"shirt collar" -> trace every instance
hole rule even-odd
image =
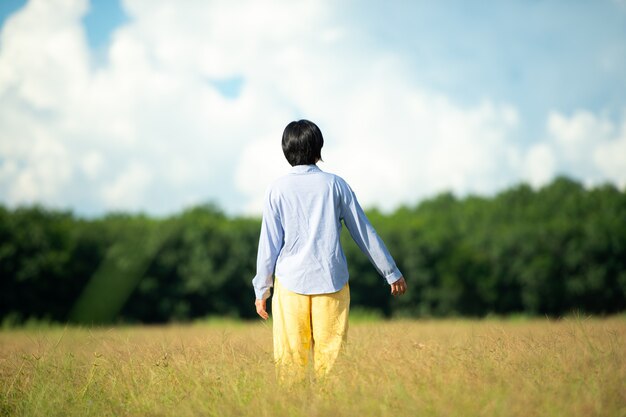
[[[310,164],[312,165],[301,165],[293,166],[291,169],[290,173],[293,174],[303,174],[313,172],[321,172],[321,169],[314,164]]]

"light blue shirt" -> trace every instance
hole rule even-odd
[[[381,239],[368,220],[353,191],[343,179],[333,174],[324,172],[315,165],[299,165],[292,167],[291,172],[272,183],[266,192],[257,259],[257,274],[252,281],[257,299],[268,299],[274,275],[280,279],[282,285],[288,290],[301,294],[323,294],[337,292],[347,283],[349,277],[347,263],[340,241],[340,235],[343,221],[357,245],[368,257],[377,270],[390,284],[398,280],[402,275]]]

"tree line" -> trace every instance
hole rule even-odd
[[[561,177],[537,191],[524,183],[491,197],[468,196],[460,199],[447,192],[412,207],[401,207],[388,215],[372,209],[367,214],[407,279],[409,293],[396,299],[389,296],[388,287],[343,228],[342,241],[349,265],[352,306],[388,316],[424,317],[505,315],[518,314],[559,316],[576,311],[591,314],[611,314],[626,310],[626,193],[609,184],[587,189],[575,181]],[[0,320],[19,323],[30,318],[59,322],[100,323],[131,322],[154,323],[181,321],[210,316],[223,316],[246,319],[255,317],[252,286],[261,218],[230,217],[211,204],[191,208],[181,213],[160,220],[139,214],[113,213],[97,219],[84,219],[69,212],[38,207],[0,208]]]

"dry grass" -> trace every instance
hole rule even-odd
[[[195,325],[85,329],[12,330],[0,332],[0,415],[33,416],[278,416],[626,416],[626,320],[622,317],[607,319],[582,319],[515,321],[403,321],[354,324],[350,330],[350,346],[333,379],[326,382],[286,389],[276,386],[271,358],[271,330],[267,323]]]

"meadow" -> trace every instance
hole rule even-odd
[[[528,319],[355,321],[351,323],[348,348],[331,379],[290,388],[280,387],[275,380],[272,359],[271,324],[262,322],[247,323],[222,321],[160,326],[80,327],[58,327],[4,330],[0,332],[0,415],[7,416],[360,416],[626,416],[626,317],[618,316],[609,318]]]

